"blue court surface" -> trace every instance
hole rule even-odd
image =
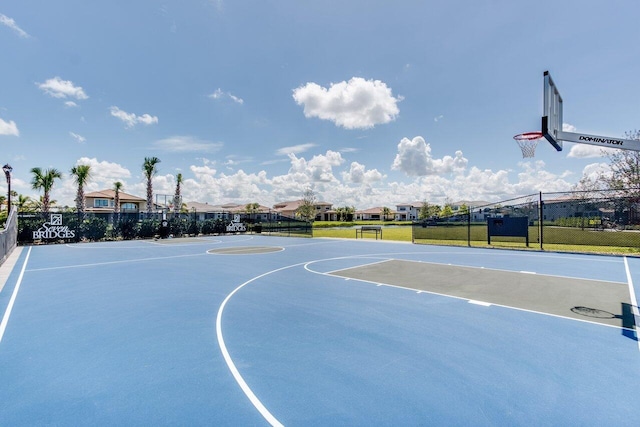
[[[0,426],[43,425],[306,425],[465,425],[482,426],[511,425],[632,425],[640,412],[640,350],[635,329],[640,278],[640,259],[634,258],[414,245],[370,240],[307,239],[240,235],[216,237],[21,247],[0,294]]]

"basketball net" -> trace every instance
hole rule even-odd
[[[520,134],[513,137],[518,144],[521,149],[523,158],[533,158],[535,155],[535,150],[539,141],[543,138],[543,134],[540,132],[528,132],[526,133]]]

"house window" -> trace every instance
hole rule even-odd
[[[122,203],[121,206],[121,210],[124,211],[136,211],[137,209],[137,204],[129,202],[125,203]]]
[[[109,199],[94,199],[94,206],[95,208],[99,208],[108,207],[109,205]]]

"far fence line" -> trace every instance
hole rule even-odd
[[[478,247],[492,247],[529,248],[543,250],[608,253],[640,255],[640,189],[560,192],[533,194],[486,205],[470,207],[464,212],[447,217],[435,217],[414,222],[412,226],[412,242],[420,244],[462,245]],[[525,226],[515,224],[514,218],[526,218]]]

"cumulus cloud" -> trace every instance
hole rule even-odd
[[[0,120],[0,135],[19,136],[19,131],[17,126],[15,122],[13,121],[4,121],[1,117]]]
[[[128,113],[120,109],[116,106],[111,106],[110,111],[111,115],[119,119],[124,122],[127,128],[131,128],[140,123],[145,125],[158,124],[158,117],[145,114],[138,116],[133,113]]]
[[[142,194],[144,198],[145,192],[138,192],[133,185],[127,183],[127,179],[131,178],[131,172],[126,168],[119,164],[106,161],[100,161],[96,158],[82,157],[75,161],[75,166],[82,165],[90,165],[91,177],[85,188],[85,192],[97,191],[107,189],[111,189],[116,181],[123,182],[125,187],[124,191],[131,194]],[[76,196],[77,186],[70,174],[64,172],[62,181],[60,186],[56,186],[55,197],[59,206],[70,205],[74,205],[74,200]],[[36,199],[39,197],[36,193],[29,196]],[[30,185],[24,189],[26,194],[29,191]]]
[[[213,142],[196,138],[192,136],[174,136],[156,141],[152,144],[157,148],[169,152],[206,152],[210,153],[219,151],[222,148],[223,144],[218,142]]]
[[[47,80],[43,83],[39,83],[37,86],[47,94],[55,98],[74,98],[78,100],[84,100],[88,98],[82,87],[74,85],[72,81],[67,80],[63,80],[59,77],[55,77]]]
[[[611,165],[607,163],[593,163],[588,165],[583,168],[582,176],[587,178],[593,182],[599,182],[603,176],[610,177],[612,174]]]
[[[461,173],[467,166],[468,160],[463,157],[463,153],[459,150],[455,152],[455,157],[446,156],[441,159],[433,159],[430,145],[420,135],[412,139],[403,138],[398,145],[398,152],[392,165],[392,169],[401,171],[410,176],[421,176],[437,174]]]
[[[82,157],[76,161],[76,165],[89,165],[91,168],[91,181],[96,181],[102,183],[110,188],[115,181],[121,180],[125,180],[131,177],[131,172],[120,164],[106,161],[100,161],[96,158]]]
[[[304,107],[304,115],[308,118],[315,117],[333,122],[338,126],[348,129],[367,129],[379,124],[389,123],[395,119],[399,113],[398,103],[402,98],[393,96],[391,89],[383,82],[379,80],[368,80],[358,77],[354,77],[349,80],[331,84],[328,89],[315,83],[308,83],[293,90],[293,97],[297,104]]]
[[[605,157],[609,154],[613,153],[618,150],[613,148],[584,144],[570,144],[570,150],[566,157],[577,158],[592,158]],[[565,142],[564,147],[566,150],[567,145]]]
[[[297,175],[303,174],[307,177],[309,181],[327,182],[331,182],[336,180],[333,174],[333,167],[341,165],[344,161],[344,160],[339,152],[328,150],[325,155],[317,155],[308,161],[303,158],[297,158],[294,153],[288,154],[291,162],[290,174]]]
[[[369,184],[380,181],[387,176],[381,173],[376,169],[366,170],[366,166],[356,162],[351,162],[350,168],[348,172],[343,172],[342,175],[343,180],[348,183],[359,184]]]
[[[4,25],[12,30],[21,37],[24,38],[30,38],[29,34],[19,27],[16,23],[14,19],[10,18],[3,14],[0,14],[0,24]]]

